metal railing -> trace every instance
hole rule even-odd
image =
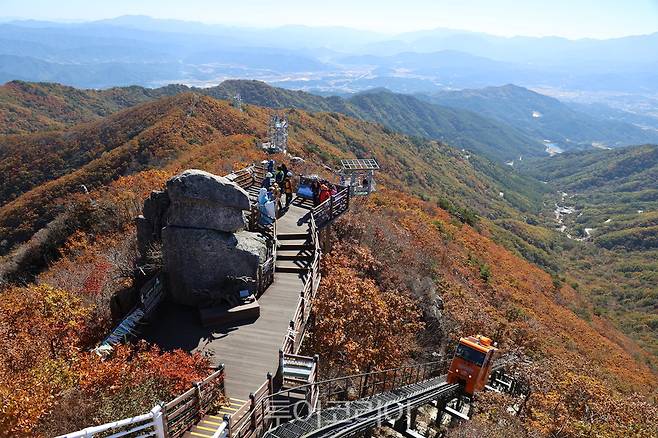
[[[428,380],[434,377],[444,374],[447,368],[447,362],[442,360],[390,369],[341,377],[317,382],[317,360],[307,383],[275,392],[272,375],[255,393],[250,394],[250,401],[233,414],[226,429],[229,438],[240,438],[260,435],[278,423],[285,422],[293,418],[304,417],[320,408],[371,396],[375,394],[400,388],[412,384]],[[290,354],[291,357],[304,361],[314,359]]]
[[[133,308],[113,329],[99,345],[93,350],[100,355],[106,355],[111,351],[113,346],[118,344],[130,337],[137,335],[138,327],[144,319],[148,319],[152,314],[161,302],[165,294],[164,289],[162,276],[159,272],[147,282],[141,289],[139,295],[139,301]]]
[[[319,395],[318,401],[323,405],[330,403],[350,401],[371,396],[381,392],[390,391],[400,387],[427,380],[446,373],[448,365],[446,359],[419,364],[407,365],[401,367],[346,376],[339,377],[311,383],[279,391],[274,396],[282,398],[290,398],[293,393],[301,391],[307,388],[314,388]]]
[[[149,413],[97,426],[87,428],[58,437],[59,438],[86,438],[93,437],[98,435],[103,436],[119,437],[128,436],[151,437],[165,437],[165,428],[163,415],[161,410],[161,406],[157,405]]]

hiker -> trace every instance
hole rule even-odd
[[[313,193],[313,200],[314,206],[315,206],[319,205],[320,185],[319,181],[318,180],[314,180],[311,184],[311,188]]]
[[[264,204],[269,201],[268,194],[268,192],[266,188],[261,188],[259,189],[258,202],[259,206]]]
[[[292,178],[293,176],[291,172],[287,172],[286,177],[284,180],[284,191],[286,195],[285,208],[287,209],[291,203],[292,201],[294,189],[293,190],[293,185]]]
[[[274,173],[274,167],[275,163],[274,160],[268,160],[267,163],[267,172],[270,173]]]
[[[277,184],[281,187],[283,186],[283,183],[286,176],[286,174],[283,169],[283,165],[279,165],[281,166],[278,166],[277,171],[275,174],[275,180]]]
[[[331,192],[329,188],[326,184],[322,184],[320,188],[319,199],[319,204],[321,204],[327,200],[331,197]]]
[[[333,196],[337,194],[337,188],[334,184],[330,184],[330,194]]]
[[[267,189],[265,190],[270,189],[270,188],[272,184],[272,180],[273,176],[272,173],[268,172],[262,182],[261,187]]]
[[[272,187],[273,202],[274,200],[276,207],[277,215],[278,217],[278,213],[281,209],[281,190],[278,184],[278,183],[275,182]]]
[[[272,214],[274,205],[272,201],[268,198],[268,192],[266,188],[260,188],[258,197],[259,219],[259,223],[262,225],[269,225],[273,223],[275,219]]]

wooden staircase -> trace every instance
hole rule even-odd
[[[310,234],[306,233],[279,233],[277,237],[278,242],[275,272],[279,272],[305,274],[307,273],[313,260],[314,254],[314,247],[312,243]]]
[[[216,415],[205,415],[200,421],[184,434],[184,437],[189,438],[211,438],[218,435],[217,433],[224,423],[224,417],[226,414],[229,418],[234,413],[242,406],[248,402],[246,401],[230,397],[228,400],[228,404],[221,407]]]

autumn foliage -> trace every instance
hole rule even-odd
[[[101,360],[94,352],[88,352],[89,340],[98,339],[99,333],[88,333],[95,313],[93,306],[88,305],[76,294],[46,285],[33,285],[25,287],[14,287],[4,291],[0,300],[0,348],[4,352],[0,361],[0,436],[51,436],[116,419],[145,412],[159,401],[171,398],[208,374],[208,364],[205,359],[179,351],[163,353],[156,348],[143,345],[119,347],[107,360]]]
[[[307,159],[295,170],[330,174],[321,164],[335,165],[341,157],[374,156],[385,170],[378,174],[380,191],[368,198],[352,200],[351,212],[333,226],[335,250],[323,256],[323,279],[315,304],[315,320],[306,350],[322,355],[323,372],[339,374],[385,368],[438,355],[448,357],[460,335],[482,333],[498,341],[504,352],[520,358],[516,372],[529,386],[530,394],[517,415],[510,415],[506,407],[524,402],[481,394],[474,422],[454,431],[456,436],[650,437],[656,431],[656,374],[644,364],[644,353],[603,318],[595,316],[586,321],[571,309],[586,308],[587,301],[572,287],[493,242],[494,226],[486,217],[506,217],[513,207],[527,211],[531,200],[517,198],[513,206],[500,196],[496,181],[474,167],[483,163],[445,145],[397,135],[372,124],[329,113],[311,114],[295,110],[287,111],[291,126],[290,152]],[[223,102],[189,93],[134,108],[69,130],[3,138],[0,173],[7,176],[0,184],[0,279],[12,283],[0,295],[0,436],[49,436],[144,412],[161,400],[169,399],[208,373],[203,358],[178,351],[165,353],[147,345],[121,346],[105,361],[88,352],[110,329],[109,299],[133,287],[130,276],[135,254],[134,216],[139,215],[143,199],[170,176],[185,168],[197,168],[221,175],[263,158],[255,143],[265,135],[270,111],[249,105],[240,113]]]
[[[415,336],[423,327],[419,310],[414,301],[400,291],[380,289],[372,279],[367,277],[365,271],[360,270],[358,266],[372,263],[373,258],[367,249],[362,249],[351,258],[342,251],[348,248],[340,247],[322,259],[323,280],[314,303],[316,315],[311,340],[307,349],[321,355],[324,365],[339,370],[341,375],[388,368],[400,365],[416,347]]]
[[[478,405],[480,429],[474,434],[453,436],[481,436],[489,430],[492,436],[552,436],[569,437],[592,436],[625,436],[650,437],[656,431],[655,376],[647,366],[638,363],[626,349],[630,344],[618,332],[611,338],[614,329],[597,321],[587,323],[566,306],[581,299],[568,285],[555,283],[549,274],[513,255],[486,237],[485,223],[479,231],[456,220],[443,210],[399,192],[383,190],[367,199],[356,200],[351,212],[337,224],[336,233],[343,244],[337,252],[350,255],[343,245],[347,242],[365,247],[372,260],[344,276],[357,279],[366,271],[378,284],[391,285],[415,297],[423,309],[423,319],[427,321],[427,302],[418,287],[419,279],[430,278],[443,299],[443,314],[439,325],[425,325],[446,335],[449,344],[448,355],[459,335],[483,333],[497,340],[505,353],[519,357],[517,375],[530,386],[530,395],[519,415],[507,422],[509,427],[501,427],[501,418],[490,414],[497,410],[504,415],[508,406],[522,402],[500,400],[496,403],[482,403]],[[420,345],[428,351],[437,351],[441,346],[434,340]],[[328,296],[324,296],[319,305],[331,315],[337,310],[326,303]],[[352,264],[358,264],[362,254],[355,253]],[[419,333],[418,339],[434,339],[430,336]],[[336,270],[341,271],[340,261]]]

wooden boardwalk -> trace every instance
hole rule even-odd
[[[297,273],[277,272],[273,283],[259,299],[261,313],[259,318],[251,323],[207,329],[201,326],[197,309],[178,305],[170,302],[163,303],[155,318],[145,331],[145,338],[165,349],[179,348],[187,351],[205,353],[214,365],[224,363],[226,372],[225,385],[227,396],[238,401],[247,400],[250,392],[254,392],[265,380],[268,372],[275,373],[278,365],[278,352],[295,311],[304,282],[303,276]],[[292,204],[289,211],[277,221],[277,234],[304,233],[309,229],[305,219],[309,213],[309,209]]]

